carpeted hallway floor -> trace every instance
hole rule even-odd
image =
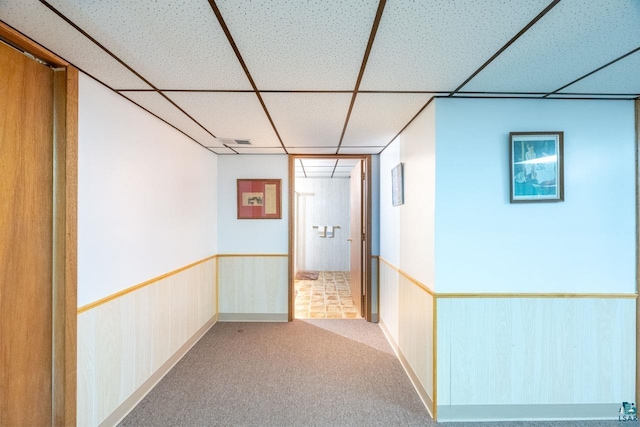
[[[438,426],[497,426],[510,427],[523,426],[565,427],[613,425],[618,422],[582,422],[436,423],[432,421],[378,326],[363,320],[297,320],[291,323],[217,323],[122,422],[121,426]]]
[[[124,426],[374,426],[422,426],[430,422],[429,416],[377,325],[360,320],[297,320],[291,323],[217,323],[200,341],[120,424]],[[328,322],[334,322],[329,331],[322,327]],[[336,322],[345,323],[343,329]]]

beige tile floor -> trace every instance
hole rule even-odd
[[[295,280],[296,295],[295,304],[295,318],[300,319],[356,319],[360,317],[352,299],[349,284],[350,276],[350,272],[334,271],[324,271],[319,273],[318,280]]]

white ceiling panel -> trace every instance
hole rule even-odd
[[[417,1],[389,0],[386,5],[360,88],[364,90],[419,90],[450,91],[456,88],[545,8],[549,4],[549,0],[498,1],[494,0],[458,0],[454,1],[428,0]]]
[[[151,0],[112,0],[108,1],[62,0],[50,0],[51,4],[68,18],[156,86],[161,89],[251,89],[249,82],[236,57],[208,2],[204,0],[176,2]]]
[[[299,158],[298,161],[305,167],[334,167],[336,163],[337,158]]]
[[[344,146],[339,149],[339,154],[377,154],[384,149],[384,146],[376,147],[344,147]]]
[[[150,89],[147,84],[54,13],[37,0],[23,0],[11,2],[0,2],[0,19],[28,36],[52,52],[115,89]]]
[[[352,95],[348,93],[262,93],[263,99],[286,147],[320,147],[337,146],[339,142]],[[314,153],[321,153],[318,151],[310,151]]]
[[[563,0],[462,89],[470,91],[498,91],[551,92],[640,46],[640,2],[636,0],[593,1],[575,0]],[[586,92],[591,92],[586,84],[582,86]]]
[[[574,84],[569,86],[560,92],[583,93],[631,93],[640,94],[640,52],[633,54]]]
[[[366,93],[357,95],[343,141],[342,146],[384,146],[399,133],[402,128],[410,121],[432,96],[432,94],[378,94]]]
[[[286,154],[283,148],[263,147],[247,148],[249,147],[239,147],[234,146],[232,148],[240,154]]]
[[[255,93],[229,93],[207,92],[167,92],[166,95],[213,133],[219,138],[244,139],[249,139],[253,146],[268,147],[280,147],[281,145]]]
[[[221,143],[209,134],[197,124],[174,106],[168,101],[156,92],[124,92],[123,95],[175,126],[202,144],[208,147],[222,147]]]
[[[331,154],[335,154],[337,149],[337,145],[334,147],[288,147],[287,150],[290,154],[302,154],[309,155],[318,154],[322,155]]]
[[[252,76],[259,89],[316,90],[352,90],[355,85],[377,9],[378,0],[338,0],[308,1],[273,0],[265,1],[237,0],[217,0],[217,4]]]

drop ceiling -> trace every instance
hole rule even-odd
[[[379,154],[434,97],[488,97],[574,99],[637,99],[640,95],[640,0],[420,0],[261,0],[110,0],[0,0],[0,21],[20,31],[97,80],[184,133],[192,141],[218,154]],[[237,146],[228,140],[249,138],[251,145]],[[334,172],[343,172],[333,159]],[[311,175],[317,166],[309,164]]]
[[[346,179],[350,178],[352,170],[361,159],[351,158],[314,158],[300,157],[295,159],[295,178],[341,178]]]

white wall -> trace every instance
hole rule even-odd
[[[479,99],[437,99],[437,107],[436,284],[438,292],[553,292],[616,293],[635,292],[635,196],[634,105],[632,101],[497,100]],[[509,204],[509,185],[508,141],[510,131],[564,131],[564,176],[565,202],[555,203]]]
[[[350,230],[350,180],[341,178],[296,178],[295,187],[297,196],[296,267],[298,271],[306,270],[327,271],[350,271],[350,246],[348,241]],[[340,226],[334,230],[334,237],[320,237],[317,228],[312,228],[315,226]]]
[[[93,307],[86,307],[78,316],[78,394],[77,417],[79,426],[114,425],[168,370],[216,320],[216,259],[206,259],[217,254],[217,157],[168,125],[81,73],[79,82],[78,261],[78,305],[84,306],[128,288],[199,261],[203,262]]]
[[[397,350],[405,367],[412,377],[418,391],[433,415],[435,395],[433,386],[434,370],[433,352],[434,348],[434,298],[425,288],[433,289],[435,270],[434,261],[435,197],[436,186],[435,177],[435,109],[432,102],[380,156],[379,178],[380,278],[380,308],[379,317],[385,332]],[[404,204],[393,207],[391,197],[391,171],[400,162],[404,163]]]
[[[218,253],[223,254],[288,254],[288,157],[284,155],[226,155],[219,157],[218,165],[219,169],[218,178]],[[237,219],[237,179],[282,179],[282,219],[269,219],[259,220]]]
[[[168,272],[216,254],[216,226],[217,156],[201,147],[177,131],[87,76],[80,74],[79,88],[78,255],[78,305],[82,306]]]
[[[429,287],[434,288],[434,257],[435,171],[435,109],[432,103],[380,156],[380,256]],[[404,163],[404,205],[393,207],[391,199],[391,170],[400,162]]]

